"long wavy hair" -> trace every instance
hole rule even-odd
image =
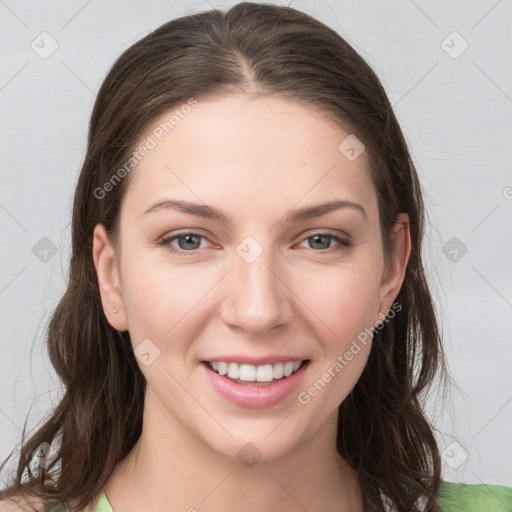
[[[383,495],[392,501],[397,512],[420,510],[419,503],[427,503],[427,510],[439,511],[438,499],[441,483],[441,461],[432,426],[424,412],[425,397],[432,383],[445,382],[447,375],[436,315],[422,260],[422,245],[425,212],[420,183],[405,140],[384,89],[375,73],[360,55],[335,31],[308,15],[292,8],[243,2],[224,12],[215,10],[180,17],[162,25],[125,50],[110,69],[98,93],[90,120],[87,150],[75,192],[72,217],[72,251],[67,288],[45,329],[50,360],[63,385],[63,396],[27,441],[24,427],[18,465],[9,487],[0,493],[2,499],[17,495],[38,497],[47,507],[62,504],[74,511],[91,503],[99,494],[116,465],[126,456],[141,435],[146,382],[135,359],[128,331],[120,332],[110,326],[103,311],[92,254],[93,229],[101,222],[114,240],[117,234],[120,204],[129,176],[115,183],[103,198],[97,193],[128,160],[155,118],[191,99],[249,90],[278,96],[306,104],[364,142],[369,157],[371,178],[378,195],[379,219],[386,256],[390,253],[392,228],[400,211],[409,215],[412,250],[398,299],[402,309],[378,331],[365,368],[357,384],[339,407],[337,451],[359,474],[366,510],[382,510]],[[34,454],[46,443],[56,448],[56,459],[47,466],[33,463]]]

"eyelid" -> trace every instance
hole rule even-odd
[[[315,253],[325,253],[334,252],[338,250],[348,249],[352,244],[352,238],[348,233],[329,229],[316,228],[301,234],[301,237],[298,243],[302,243],[315,236],[327,236],[336,240],[337,245],[322,250],[308,249]],[[176,231],[162,237],[158,240],[157,245],[166,247],[172,253],[183,255],[194,255],[201,249],[196,249],[188,251],[171,246],[171,243],[178,238],[190,235],[205,239],[212,243],[206,235],[202,234],[201,230],[194,228],[184,228],[184,229]]]
[[[313,228],[304,232],[299,235],[302,241],[306,238],[308,238],[318,234],[323,235],[327,235],[335,237],[345,237],[349,242],[352,238],[351,235],[345,231],[329,229],[330,228]],[[183,229],[171,232],[171,233],[162,236],[159,240],[167,240],[173,238],[190,234],[193,235],[197,235],[202,237],[208,239],[208,235],[202,233],[200,228],[183,228]]]
[[[314,228],[308,230],[300,235],[302,240],[309,238],[316,235],[326,235],[339,238],[344,238],[348,241],[352,240],[351,235],[345,231],[326,228]]]
[[[197,228],[184,228],[184,229],[175,231],[171,233],[161,236],[156,243],[160,246],[164,246],[173,247],[169,244],[178,238],[180,238],[189,235],[196,236],[203,239],[208,240],[210,244],[215,245],[211,241],[208,236],[204,234]],[[188,251],[172,247],[176,250],[171,250],[171,252],[178,252],[184,253],[195,254],[199,249]]]
[[[325,229],[319,228],[308,233],[308,232],[302,234],[299,243],[300,244],[315,236],[326,236],[334,239],[337,243],[333,246],[326,249],[317,250],[309,248],[310,252],[322,254],[323,253],[330,253],[349,249],[353,245],[352,238],[348,233],[335,230]]]

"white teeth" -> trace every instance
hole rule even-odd
[[[279,379],[283,377],[284,373],[284,367],[283,363],[276,363],[273,368],[273,375],[275,379]]]
[[[269,364],[261,366],[257,366],[257,375],[256,380],[259,382],[269,382],[273,380],[273,365]]]
[[[257,366],[249,364],[240,364],[232,362],[209,362],[210,367],[221,376],[227,375],[230,379],[241,380],[249,382],[270,382],[275,379],[280,379],[284,377],[288,377],[293,373],[297,371],[301,365],[302,361],[296,361],[294,362],[280,363]]]
[[[232,379],[238,379],[239,377],[239,365],[236,363],[229,363],[228,365],[228,369],[227,376]]]
[[[216,370],[221,376],[226,375],[228,370],[228,366],[227,363],[223,362],[219,362],[218,365],[218,370]],[[213,368],[214,370],[216,369],[214,368]]]
[[[289,362],[284,365],[284,376],[286,377],[290,376],[293,372],[293,366],[294,366],[293,362]]]
[[[241,380],[248,381],[255,381],[257,377],[257,371],[255,366],[247,364],[241,364],[239,370],[239,377],[237,377]]]

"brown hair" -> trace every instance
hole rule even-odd
[[[392,500],[398,512],[416,511],[419,499],[426,502],[429,510],[437,511],[441,476],[440,456],[432,428],[422,409],[422,399],[437,375],[447,377],[436,317],[421,257],[424,216],[424,207],[419,180],[400,127],[381,83],[370,67],[343,38],[324,24],[293,8],[240,2],[225,13],[217,10],[185,16],[164,24],[127,49],[114,64],[99,90],[90,121],[87,151],[75,192],[72,220],[72,254],[67,288],[50,320],[47,333],[50,360],[63,384],[65,395],[34,435],[25,441],[25,427],[14,484],[0,494],[0,499],[23,492],[42,498],[46,504],[74,504],[78,511],[97,497],[116,464],[126,456],[141,435],[145,381],[135,359],[128,332],[119,332],[110,326],[103,312],[92,254],[92,234],[99,222],[115,240],[121,198],[129,179],[123,179],[99,200],[97,192],[128,159],[152,122],[164,112],[191,99],[249,89],[259,93],[280,95],[310,106],[363,141],[370,159],[370,171],[377,194],[385,254],[392,245],[391,231],[399,212],[409,214],[412,249],[403,285],[396,300],[402,308],[378,333],[362,376],[339,408],[337,451],[358,471],[367,510],[379,510],[382,506],[381,492]],[[47,468],[30,469],[32,455],[44,441],[50,444],[56,439],[59,443],[57,460]],[[22,482],[26,470],[30,478]]]

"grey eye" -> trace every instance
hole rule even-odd
[[[310,248],[315,249],[325,249],[329,248],[330,244],[330,242],[333,237],[329,235],[324,235],[318,234],[320,235],[315,235],[307,239],[309,244]],[[311,244],[310,240],[314,240],[313,244]]]
[[[175,240],[178,240],[178,245],[180,249],[185,250],[194,250],[199,248],[201,241],[202,236],[190,234],[186,234],[175,238]],[[181,241],[183,240],[187,240],[182,245]]]

